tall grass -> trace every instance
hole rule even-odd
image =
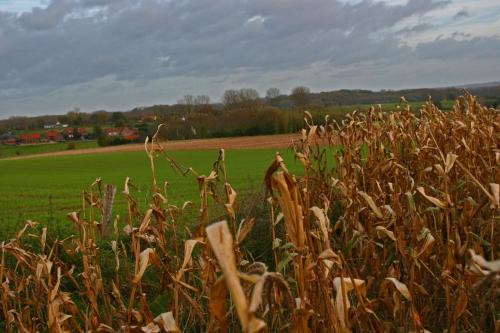
[[[76,236],[65,239],[52,239],[49,231],[29,221],[15,238],[2,243],[0,274],[3,323],[7,331],[100,332],[261,331],[322,332],[491,332],[500,330],[499,192],[500,174],[500,111],[482,107],[473,96],[467,94],[456,101],[452,111],[443,113],[429,101],[416,116],[404,105],[389,114],[375,107],[364,113],[352,113],[340,124],[327,119],[316,125],[306,113],[306,124],[293,148],[304,169],[304,176],[297,178],[289,172],[279,153],[265,175],[266,197],[257,203],[259,210],[241,209],[242,204],[226,173],[224,150],[220,152],[209,175],[181,169],[154,138],[144,145],[151,164],[152,192],[149,209],[143,213],[137,209],[132,180],[126,179],[121,192],[127,198],[128,210],[124,229],[110,213],[115,189],[96,182],[91,193],[84,193],[82,211],[68,214],[75,227]],[[180,172],[195,179],[199,186],[199,198],[180,207],[170,204],[166,189],[169,183],[161,183],[155,178],[157,156],[165,158]],[[260,245],[271,249],[267,265],[252,258],[255,249],[246,246],[263,223],[271,244]],[[198,208],[197,221],[185,221],[182,214],[192,204]],[[265,222],[260,216],[267,208],[269,219]]]

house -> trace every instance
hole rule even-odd
[[[12,146],[17,145],[17,141],[16,138],[9,138],[11,139],[6,139],[8,140],[4,141],[5,144],[10,145]]]
[[[119,128],[106,128],[105,130],[106,136],[111,137],[119,137],[121,134],[121,129]]]
[[[140,138],[138,129],[131,129],[127,127],[120,127],[118,128],[109,128],[105,129],[105,133],[107,137],[114,138],[121,138],[128,141],[134,141]]]
[[[41,140],[41,134],[39,133],[21,133],[20,135],[19,133],[18,139],[21,143],[26,144],[39,143]]]
[[[9,145],[15,145],[18,143],[14,134],[10,132],[8,132],[0,135],[0,143],[6,144]]]
[[[49,131],[48,130],[45,134],[45,138],[50,141],[52,141],[59,142],[64,140],[64,139],[63,135],[60,132],[53,130]]]
[[[86,128],[77,128],[76,130],[80,139],[86,139],[88,136],[88,132]]]
[[[64,128],[62,132],[61,132],[63,136],[66,140],[72,140],[76,137],[75,136],[74,130],[75,129],[67,127],[69,128]]]
[[[139,139],[139,132],[137,129],[123,128],[122,132],[121,130],[121,135],[123,139],[130,141],[134,141],[138,139]]]
[[[58,121],[54,124],[47,124],[43,126],[45,130],[46,129],[62,128],[66,128],[70,125],[66,124],[62,124]]]

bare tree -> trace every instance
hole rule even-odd
[[[273,88],[269,88],[266,93],[266,99],[269,100],[276,98],[280,95],[280,91],[279,88],[271,87]]]
[[[232,108],[236,107],[241,103],[239,91],[234,89],[230,89],[225,91],[222,97],[222,102],[226,108]]]
[[[250,88],[242,88],[244,89],[240,89],[240,98],[242,106],[242,107],[251,108],[257,106],[258,106],[260,97],[258,91],[254,89]]]
[[[299,86],[292,89],[291,98],[295,105],[298,106],[304,106],[309,104],[311,96],[310,95],[310,89],[307,87],[303,86]]]
[[[194,100],[194,104],[200,106],[205,106],[210,104],[210,100],[209,96],[205,95],[197,95]]]
[[[189,95],[185,95],[183,99],[184,103],[183,104],[190,106],[195,105],[195,97],[193,95],[187,94]]]
[[[225,107],[229,109],[234,108],[250,108],[258,106],[260,103],[259,98],[259,94],[257,90],[250,88],[243,88],[239,90],[230,89],[225,91],[223,96],[222,101]]]

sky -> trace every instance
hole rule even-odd
[[[15,116],[65,113],[77,107],[86,112],[97,110],[128,110],[137,106],[174,103],[186,94],[206,94],[215,102],[219,101],[224,91],[231,88],[256,88],[263,96],[268,87],[277,87],[285,94],[297,85],[306,85],[314,92],[341,89],[393,89],[446,86],[495,81],[500,81],[500,0],[0,0],[0,119]]]

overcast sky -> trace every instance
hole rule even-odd
[[[230,88],[254,87],[263,95],[268,87],[279,87],[284,94],[297,85],[307,85],[315,92],[344,88],[389,89],[444,86],[500,80],[500,0],[246,0],[0,0],[0,119],[15,115],[26,115],[64,113],[78,106],[83,112],[100,109],[126,110],[136,106],[175,102],[185,94],[206,94],[217,102],[224,90]]]

